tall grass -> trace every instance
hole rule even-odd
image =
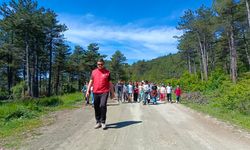
[[[8,143],[3,142],[5,138],[14,137],[12,136],[20,137],[21,133],[22,133],[28,130],[31,130],[42,125],[42,120],[41,122],[40,116],[52,111],[68,108],[74,108],[79,101],[80,103],[83,99],[81,93],[75,93],[71,94],[67,94],[62,96],[56,96],[36,99],[24,100],[16,100],[12,102],[8,102],[2,103],[0,105],[0,146],[1,148],[1,145],[5,145]]]

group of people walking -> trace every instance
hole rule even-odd
[[[136,82],[129,82],[128,84],[124,83],[126,82],[120,81],[115,85],[115,90],[117,94],[118,100],[118,102],[143,102],[144,106],[145,105],[151,102],[154,104],[157,104],[157,101],[166,101],[166,100],[171,103],[173,102],[172,97],[172,93],[174,92],[176,96],[176,103],[178,103],[180,102],[181,90],[179,85],[178,84],[174,91],[170,83],[166,86],[163,84],[157,84],[146,81]]]
[[[167,101],[172,103],[172,95],[173,89],[169,82],[167,86],[162,84],[158,85],[147,81],[137,82],[133,82],[135,83],[129,82],[127,85],[125,82],[119,81],[114,87],[110,79],[110,72],[104,66],[105,63],[103,59],[99,59],[97,62],[97,68],[92,71],[90,81],[83,86],[82,91],[85,97],[86,105],[90,104],[90,97],[91,101],[93,108],[94,106],[96,123],[94,127],[96,129],[102,127],[105,131],[106,125],[107,101],[109,96],[111,96],[111,99],[115,98],[115,90],[118,97],[118,103],[125,102],[140,102],[142,101],[144,105],[149,104],[151,101],[153,104],[157,104],[157,101],[165,101],[167,97]],[[174,91],[176,95],[176,103],[179,103],[180,99],[181,91],[180,87],[177,84],[177,88]]]

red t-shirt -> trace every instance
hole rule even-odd
[[[93,69],[91,76],[92,81],[93,79],[93,93],[104,93],[109,92],[110,88],[109,86],[110,76],[110,72],[104,68],[102,69],[98,69],[98,68],[94,70]]]
[[[139,92],[139,91],[138,87],[135,87],[134,89],[134,93],[138,94]]]
[[[181,89],[179,88],[178,87],[175,91],[176,96],[180,96],[181,94]]]

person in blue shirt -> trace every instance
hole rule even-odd
[[[87,85],[89,83],[84,84],[81,90],[81,91],[83,94],[83,99],[85,99],[85,104],[88,105],[89,103],[89,98],[85,96],[86,94],[87,89]]]

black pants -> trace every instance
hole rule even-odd
[[[89,104],[89,97],[86,97],[85,95],[87,94],[84,93],[85,98],[85,103],[88,104]]]
[[[167,99],[169,102],[172,101],[172,97],[171,93],[167,93]]]
[[[134,93],[134,102],[137,102],[138,97],[138,93]]]
[[[99,93],[101,94],[94,93],[94,104],[95,114],[96,122],[99,123],[105,123],[106,119],[107,107],[107,100],[109,95],[108,91],[107,93]]]
[[[122,101],[122,91],[120,90],[118,90],[118,101]]]

